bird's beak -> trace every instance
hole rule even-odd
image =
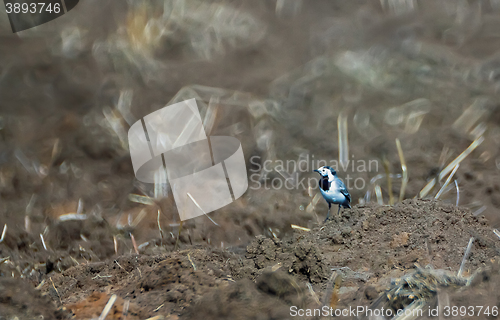
[[[317,172],[319,173],[320,172],[316,169],[312,171]]]

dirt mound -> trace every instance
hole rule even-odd
[[[439,202],[423,200],[408,200],[394,206],[358,206],[350,210],[343,210],[340,216],[334,216],[326,223],[313,229],[309,232],[297,231],[291,238],[283,240],[258,237],[247,247],[247,262],[243,265],[233,262],[231,265],[234,273],[241,277],[258,275],[264,269],[278,264],[289,272],[301,275],[303,279],[315,283],[322,283],[334,269],[344,272],[345,277],[356,282],[364,282],[373,277],[377,278],[393,270],[404,270],[413,268],[416,262],[423,266],[430,264],[435,268],[448,268],[458,270],[470,237],[474,237],[475,241],[466,266],[470,270],[474,270],[488,262],[492,258],[500,254],[500,243],[484,217],[475,217],[467,211],[457,207]]]
[[[454,206],[434,201],[420,200],[407,200],[393,207],[387,206],[379,207],[375,206],[361,207],[343,211],[340,217],[334,217],[333,221],[308,233],[305,238],[316,243],[320,247],[330,248],[322,253],[331,267],[347,267],[353,270],[368,269],[376,274],[395,268],[413,268],[414,263],[425,265],[430,264],[435,268],[448,268],[458,270],[466,247],[471,236],[475,238],[474,244],[466,266],[471,270],[475,270],[495,256],[500,254],[500,243],[485,218],[473,216],[470,212]]]

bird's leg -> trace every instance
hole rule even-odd
[[[329,206],[329,208],[326,218],[324,222],[326,222],[328,219],[330,215],[331,203],[328,202]]]
[[[341,206],[339,203],[338,215],[340,216],[340,212]]]

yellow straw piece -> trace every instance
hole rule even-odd
[[[396,145],[398,150],[398,154],[400,159],[402,171],[402,182],[399,199],[400,203],[402,201],[404,197],[405,191],[408,181],[408,175],[407,168],[403,152],[400,141],[397,137],[396,139]]]
[[[457,164],[451,173],[448,177],[446,181],[441,188],[437,194],[436,193],[435,199],[439,199],[440,195],[441,196],[445,189],[449,184],[451,180],[455,174],[459,167],[459,164]]]
[[[449,173],[453,170],[453,168],[463,160],[475,149],[484,141],[484,137],[482,136],[472,142],[470,146],[456,158],[444,169],[443,169],[439,175],[439,180],[441,180]]]
[[[292,229],[298,229],[300,230],[307,231],[307,232],[311,230],[308,228],[302,227],[297,225],[291,224]]]

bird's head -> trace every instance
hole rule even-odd
[[[336,171],[332,168],[329,166],[323,166],[315,170],[314,171],[319,173],[322,177],[327,177],[334,176],[336,175]]]

